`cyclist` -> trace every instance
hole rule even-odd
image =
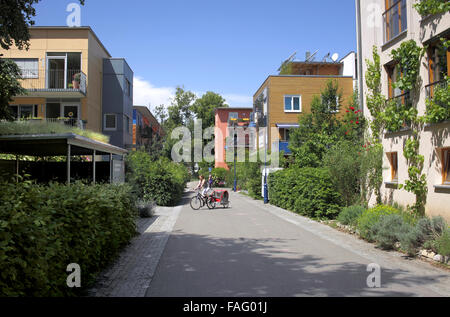
[[[197,186],[194,190],[201,189],[202,187],[202,191],[201,193],[203,197],[206,197],[206,195],[209,189],[208,183],[203,175],[200,175],[199,178],[199,182]]]

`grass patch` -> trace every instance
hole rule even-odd
[[[0,135],[22,135],[45,134],[62,134],[73,133],[85,137],[98,141],[105,143],[109,143],[109,137],[100,133],[95,132],[88,130],[83,130],[78,128],[72,127],[59,123],[50,123],[43,121],[39,122],[25,121],[20,121],[8,122],[2,121],[4,122],[0,122]]]

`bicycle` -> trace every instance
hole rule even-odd
[[[206,205],[209,209],[214,209],[216,206],[216,201],[212,195],[210,195],[205,197],[201,194],[201,190],[198,190],[197,195],[191,198],[190,205],[193,210],[198,210]]]

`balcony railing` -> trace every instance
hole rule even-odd
[[[412,107],[412,102],[410,92],[407,92],[400,95],[396,96],[395,96],[386,100],[386,105],[390,106],[391,105],[395,105],[399,111],[401,107],[405,107],[408,108]],[[407,129],[411,127],[411,122],[406,120],[403,123],[403,129]],[[395,132],[393,131],[392,131],[390,132]]]
[[[40,92],[44,91],[49,92],[80,92],[85,95],[86,93],[86,76],[81,70],[44,70],[26,69],[22,71],[22,79],[21,81],[22,87],[30,92]]]
[[[406,0],[401,0],[396,2],[383,13],[384,29],[384,43],[388,42],[396,37],[407,29],[407,13]]]
[[[86,123],[84,120],[80,120],[71,118],[22,118],[17,120],[18,121],[27,121],[39,123],[56,123],[72,127],[81,128],[79,129],[85,130]]]
[[[438,81],[425,86],[426,96],[428,98],[433,98],[436,88],[448,88],[447,81],[445,80],[441,80],[443,81]],[[447,106],[449,105],[444,105]]]

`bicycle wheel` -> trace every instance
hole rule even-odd
[[[194,198],[193,196],[190,202],[190,205],[193,210],[199,210],[201,208],[202,204],[202,203],[198,196],[194,196]]]
[[[216,202],[214,198],[213,197],[209,197],[207,200],[207,205],[208,209],[215,209],[216,207]]]

